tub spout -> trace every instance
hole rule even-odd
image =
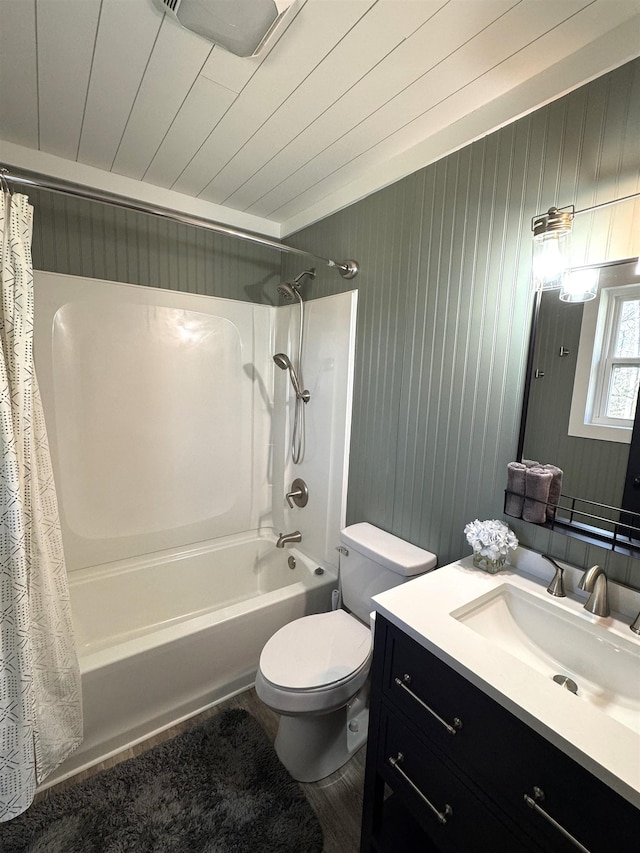
[[[296,531],[291,533],[285,534],[280,534],[276,543],[276,548],[284,548],[284,546],[288,544],[301,542],[302,538],[300,531]]]

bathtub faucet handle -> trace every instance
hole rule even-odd
[[[291,491],[286,494],[286,499],[291,509],[295,505],[301,508],[307,505],[309,493],[306,483],[301,478],[297,478],[292,482]]]

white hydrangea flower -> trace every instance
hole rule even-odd
[[[496,560],[501,557],[506,557],[510,549],[515,549],[518,545],[518,540],[507,524],[499,520],[480,521],[476,519],[465,526],[464,531],[467,541],[474,551],[479,551],[481,555],[491,560]]]

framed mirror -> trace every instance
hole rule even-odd
[[[561,302],[556,289],[536,294],[517,459],[556,465],[563,470],[562,496],[553,529],[640,558],[640,408],[637,404],[640,381],[640,272],[637,258],[607,263],[592,270],[598,278],[596,299],[581,303]]]

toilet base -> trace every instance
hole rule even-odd
[[[298,782],[315,782],[328,776],[343,766],[366,741],[368,726],[368,683],[346,706],[330,713],[314,715],[281,716],[275,743],[276,753],[292,777]]]

